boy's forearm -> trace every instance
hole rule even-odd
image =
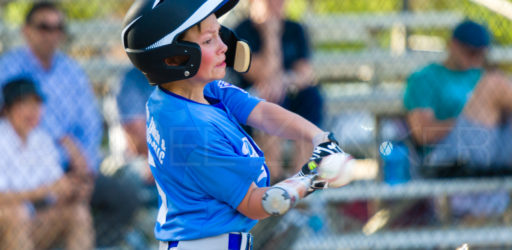
[[[315,136],[324,132],[322,130],[312,123],[302,117],[283,108],[276,104],[265,102],[260,102],[251,113],[248,120],[248,125],[252,126],[265,132],[272,135],[279,136],[283,138],[295,140],[301,140],[309,142],[312,142]]]

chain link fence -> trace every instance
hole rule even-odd
[[[512,25],[509,0],[493,1],[465,0],[445,1],[397,0],[359,1],[321,0],[288,0],[285,14],[306,27],[312,50],[311,62],[326,102],[325,128],[338,134],[342,147],[357,158],[357,181],[344,188],[314,193],[286,215],[263,220],[252,231],[255,235],[255,249],[456,249],[512,248],[512,211],[509,204],[511,185],[507,170],[488,173],[442,171],[426,172],[418,164],[404,117],[403,96],[406,78],[417,69],[431,62],[441,62],[447,55],[447,46],[453,27],[466,18],[486,23],[493,35],[488,62],[508,74],[512,68]],[[22,78],[34,81],[42,98],[42,105],[25,112],[22,104],[5,107],[0,122],[1,143],[0,162],[0,239],[6,250],[15,246],[48,246],[54,238],[58,247],[72,248],[75,244],[103,249],[158,249],[152,232],[158,207],[157,194],[147,167],[144,148],[133,134],[144,135],[136,121],[144,120],[144,101],[137,105],[137,94],[123,93],[124,83],[136,77],[121,45],[122,20],[132,1],[57,0],[66,17],[62,27],[24,26],[26,13],[35,1],[5,1],[0,1],[0,59],[0,80],[3,87],[10,80]],[[43,51],[52,37],[34,38],[36,32],[63,33],[56,39],[63,56],[45,63],[36,59],[37,50],[27,50],[27,43],[38,43]],[[406,173],[398,183],[388,181],[383,156],[398,151],[407,161],[394,161],[393,165],[406,167]],[[242,2],[221,21],[227,26],[234,27],[248,15],[249,1]],[[39,122],[43,132],[35,134],[33,127]],[[119,96],[133,97],[127,106]],[[95,179],[83,173],[84,169],[95,172]],[[23,98],[13,104],[32,103]],[[22,94],[34,94],[23,89]]]

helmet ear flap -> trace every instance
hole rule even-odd
[[[248,71],[250,67],[251,57],[251,51],[249,46],[247,42],[238,38],[238,36],[231,30],[225,26],[221,26],[220,32],[220,36],[223,42],[227,45],[228,49],[226,53],[226,67],[232,67],[236,72],[244,73]]]
[[[169,82],[169,79],[178,80],[186,79],[194,76],[197,72],[199,68],[201,60],[201,51],[199,45],[195,43],[185,41],[181,41],[175,43],[148,50],[127,50],[127,53],[131,61],[138,65],[140,70],[145,73],[146,76],[152,85],[155,85]],[[165,62],[167,58],[178,57],[187,58],[186,61],[178,65],[170,65]]]

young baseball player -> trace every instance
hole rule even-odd
[[[233,32],[219,24],[217,19],[236,5],[237,0],[140,0],[135,2],[127,14],[122,35],[124,47],[132,63],[143,72],[151,83],[158,86],[147,101],[147,140],[149,151],[149,164],[157,185],[160,201],[155,231],[161,249],[250,249],[252,240],[249,231],[260,219],[285,213],[297,201],[324,184],[313,174],[296,176],[269,187],[269,175],[263,154],[253,140],[239,125],[246,124],[275,135],[294,140],[312,141],[316,148],[312,159],[341,151],[333,137],[299,116],[284,109],[277,105],[263,101],[222,80],[227,66],[241,72],[247,71],[250,61],[250,51],[246,43],[239,40]]]

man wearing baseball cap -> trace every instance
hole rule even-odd
[[[421,148],[420,153],[423,157],[423,164],[427,167],[447,167],[458,166],[457,171],[463,170],[472,172],[506,170],[512,167],[512,131],[509,114],[512,109],[512,85],[502,72],[486,67],[486,55],[491,43],[491,35],[485,26],[471,20],[466,20],[457,25],[448,44],[447,58],[441,63],[433,63],[415,72],[408,78],[404,98],[404,106],[407,111],[407,120],[414,140]],[[453,214],[461,216],[501,214],[508,203],[509,197],[505,192],[479,196],[459,196],[452,199]],[[487,202],[473,203],[478,198]],[[494,206],[489,209],[482,206]],[[496,205],[491,200],[501,203]]]

